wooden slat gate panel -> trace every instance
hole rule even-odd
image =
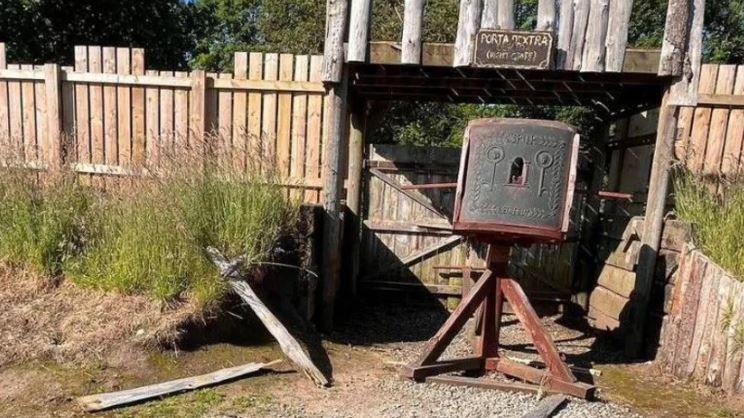
[[[476,269],[483,266],[483,255],[472,250],[466,241],[452,234],[450,228],[455,188],[403,190],[402,185],[457,182],[460,149],[406,147],[390,145],[372,145],[368,148],[365,170],[363,225],[359,284],[363,291],[385,290],[390,291],[425,290],[440,298],[447,298],[447,306],[454,309],[463,291],[463,267],[468,266]],[[536,293],[569,293],[574,273],[573,267],[577,244],[568,243],[558,246],[541,245],[512,251],[512,273]]]

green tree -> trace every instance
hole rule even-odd
[[[195,41],[199,34],[194,31],[195,25],[192,5],[178,0],[126,0],[0,0],[0,40],[7,42],[9,59],[16,62],[41,64],[46,62],[73,63],[75,45],[101,45],[146,47],[149,65],[162,68],[186,68],[190,51],[194,49]]]

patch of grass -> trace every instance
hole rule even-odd
[[[203,417],[213,408],[219,405],[226,396],[212,389],[205,389],[185,394],[168,397],[162,400],[152,402],[121,411],[115,416],[127,417],[150,418],[179,417],[186,418],[195,417]]]
[[[85,224],[83,217],[95,199],[94,194],[80,185],[75,178],[67,173],[39,178],[36,173],[15,169],[4,169],[0,174],[0,258],[7,262],[29,268],[48,275],[57,275],[61,273],[63,263],[78,252],[80,248]]]
[[[131,182],[127,179],[107,182],[108,190],[104,193],[81,183],[72,172],[40,182],[34,174],[23,171],[6,170],[0,173],[0,259],[16,264],[29,265],[49,274],[64,273],[78,285],[133,294],[145,294],[166,302],[188,297],[208,308],[224,296],[227,287],[205,254],[206,246],[214,246],[230,257],[244,255],[249,262],[268,260],[281,237],[292,233],[297,219],[299,205],[287,198],[286,189],[279,187],[270,172],[253,167],[236,169],[232,161],[193,151],[179,158],[162,156],[160,169],[150,171],[150,175]]]
[[[744,248],[741,244],[741,233],[744,229],[744,181],[732,181],[724,182],[720,179],[714,179],[698,177],[686,172],[682,172],[675,176],[675,193],[676,211],[681,219],[692,223],[694,227],[696,242],[706,255],[740,280],[744,277]]]

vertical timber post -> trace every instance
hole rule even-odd
[[[349,62],[363,62],[366,60],[369,34],[369,26],[372,0],[351,0],[348,47],[347,58]]]
[[[351,215],[351,226],[354,233],[351,237],[350,245],[351,249],[351,290],[352,296],[357,297],[357,292],[360,261],[360,252],[362,225],[362,206],[364,147],[364,141],[366,126],[366,103],[359,106],[355,106],[350,113],[349,136],[347,197],[346,201]]]
[[[345,130],[347,122],[347,97],[348,75],[344,70],[344,40],[346,32],[348,11],[348,0],[327,0],[326,17],[326,35],[324,47],[323,82],[325,86],[328,104],[326,122],[327,142],[323,144],[323,165],[322,169],[324,218],[323,225],[323,255],[321,271],[322,289],[322,327],[326,330],[330,330],[333,324],[336,295],[340,286],[341,253],[341,209],[340,204],[342,188],[342,180],[341,153],[344,148]]]
[[[454,49],[454,67],[468,66],[471,64],[476,35],[480,27],[482,16],[483,0],[461,0],[460,4],[457,33]]]
[[[47,159],[50,169],[55,170],[60,168],[63,164],[63,142],[62,134],[63,130],[62,123],[61,103],[62,99],[61,92],[61,72],[58,64],[45,64],[44,68],[45,82],[46,122],[46,133],[47,149],[49,153]]]
[[[666,205],[680,105],[695,105],[697,101],[697,87],[691,87],[692,82],[696,84],[701,66],[701,51],[705,0],[670,0],[667,12],[667,18],[658,75],[676,75],[676,79],[666,90],[661,105],[651,174],[637,267],[635,287],[631,297],[630,322],[626,338],[625,353],[631,357],[639,357],[643,352],[644,346],[645,326],[658,253],[661,242]]]
[[[412,64],[417,65],[421,63],[422,45],[423,18],[424,12],[424,0],[405,0],[404,17],[402,36],[402,41],[401,64]]]

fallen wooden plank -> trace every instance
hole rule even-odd
[[[251,363],[239,366],[223,369],[207,374],[174,380],[127,390],[85,396],[77,398],[77,402],[88,412],[94,412],[173,394],[213,385],[235,379],[258,371],[281,362],[281,360],[277,360],[267,363]]]
[[[567,396],[563,395],[554,395],[542,399],[535,408],[522,416],[522,418],[547,418],[553,415],[556,410],[567,400]]]
[[[226,279],[235,293],[239,295],[244,302],[246,302],[267,329],[278,342],[285,355],[308,377],[321,387],[330,386],[331,381],[315,364],[307,351],[297,339],[291,335],[287,329],[259,298],[249,284],[241,279],[239,271],[245,260],[242,256],[230,262],[214,248],[208,247],[207,251],[212,261],[218,268],[222,277]]]

